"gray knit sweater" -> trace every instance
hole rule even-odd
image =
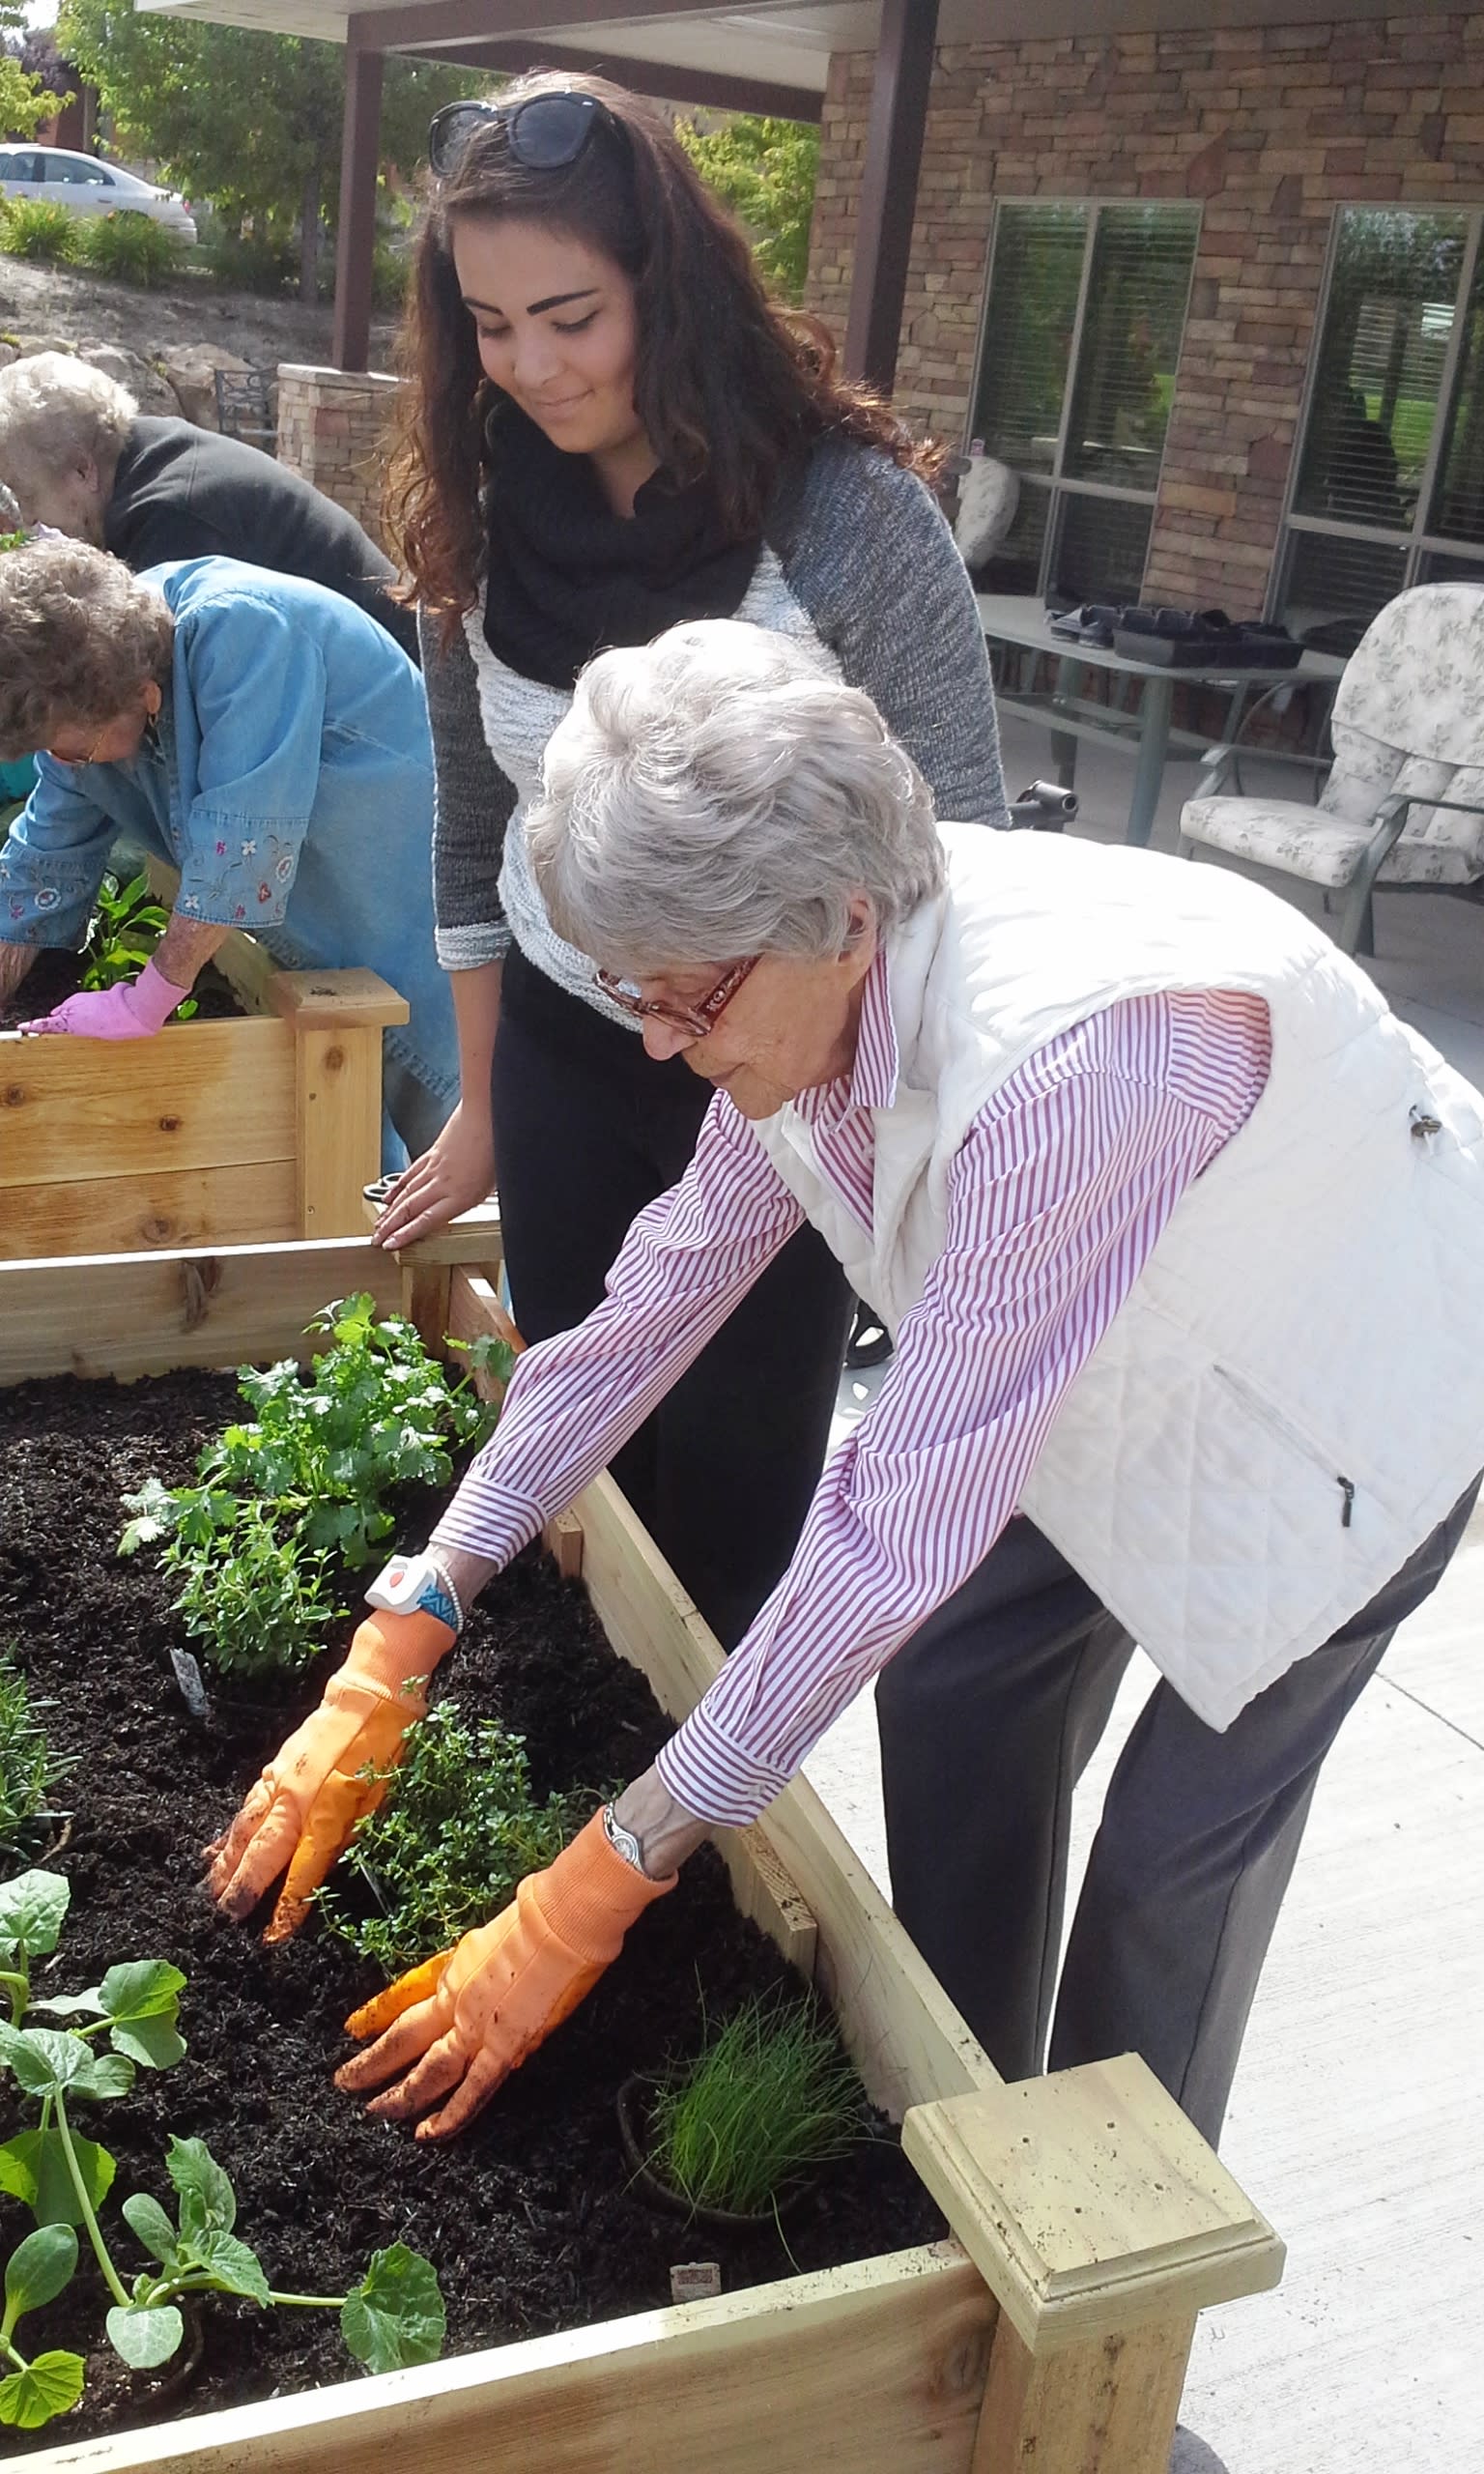
[[[869,692],[929,783],[944,818],[1005,825],[1005,798],[986,651],[970,583],[948,528],[925,484],[876,450],[831,437],[813,450],[802,487],[771,516],[750,588],[735,616],[821,646],[845,679]],[[528,679],[499,661],[484,643],[482,596],[446,652],[425,618],[419,622],[436,763],[434,882],[439,959],[451,971],[501,959],[513,937],[528,960],[569,992],[633,1028],[595,990],[590,962],[555,935],[530,869],[522,823],[524,807],[537,790],[546,741],[570,704],[570,693]]]

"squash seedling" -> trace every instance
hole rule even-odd
[[[139,2068],[168,2069],[186,2053],[176,2023],[185,1975],[165,1961],[134,1961],[110,1968],[99,1985],[75,1995],[38,1999],[31,1989],[32,1962],[57,1948],[71,1894],[65,1876],[35,1869],[0,1886],[0,1990],[10,1999],[11,2022],[0,2026],[0,2066],[40,2109],[40,2122],[0,2146],[0,2188],[32,2210],[38,2229],[16,2247],[6,2266],[0,2354],[10,2368],[0,2382],[0,2422],[33,2430],[70,2409],[83,2394],[84,2358],[60,2350],[25,2357],[14,2343],[17,2321],[64,2291],[76,2270],[82,2229],[110,2298],[104,2324],[113,2348],[133,2371],[155,2370],[174,2356],[185,2337],[181,2301],[213,2291],[237,2296],[265,2308],[335,2309],[351,2354],[376,2372],[437,2358],[445,2333],[443,2305],[432,2264],[400,2242],[373,2254],[364,2280],[348,2294],[330,2296],[275,2291],[254,2251],[236,2233],[237,2199],[230,2178],[201,2140],[171,2136],[164,2163],[177,2199],[174,2215],[149,2193],[135,2193],[121,2205],[123,2220],[153,2264],[125,2281],[99,2218],[118,2170],[108,2151],[75,2131],[71,2106],[127,2097]],[[33,2012],[77,2024],[55,2028],[27,2024]]]

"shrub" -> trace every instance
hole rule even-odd
[[[206,263],[214,281],[223,288],[271,297],[299,287],[299,251],[293,245],[261,236],[222,232],[209,242],[196,254]]]
[[[523,1740],[490,1718],[466,1723],[454,1700],[441,1702],[409,1736],[405,1760],[389,1777],[388,1799],[356,1828],[344,1865],[371,1890],[378,1912],[364,1917],[352,1913],[338,1892],[321,1892],[319,1903],[329,1928],[359,1953],[393,1974],[444,1948],[508,1903],[521,1878],[551,1863],[586,1817],[596,1798],[591,1790],[533,1798]]]
[[[79,235],[76,254],[90,269],[105,276],[150,288],[179,271],[184,248],[178,235],[140,212],[125,209],[87,218]]]
[[[765,2213],[803,2171],[844,2154],[865,2133],[861,2086],[832,2026],[809,2002],[779,1995],[750,1999],[727,2021],[699,2057],[660,2088],[651,2105],[648,2163],[659,2179],[691,2203],[747,2215]]]
[[[53,1753],[22,1678],[6,1650],[0,1646],[0,1856],[17,1855],[43,1827],[59,1818],[50,1807],[53,1791],[71,1765]]]
[[[10,200],[0,220],[0,250],[22,259],[55,263],[72,263],[79,251],[79,218],[58,204],[39,199]]]

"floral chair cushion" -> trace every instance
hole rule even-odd
[[[1381,871],[1381,882],[1457,885],[1484,877],[1484,588],[1463,583],[1421,587],[1399,596],[1379,615],[1347,666],[1336,696],[1331,727],[1336,759],[1318,804],[1223,796],[1187,801],[1181,822],[1184,836],[1334,889],[1349,882],[1372,839],[1378,810],[1388,795],[1399,792],[1478,808],[1479,815],[1422,805],[1412,807],[1401,837]]]
[[[1317,806],[1251,797],[1218,796],[1186,802],[1181,827],[1186,838],[1329,889],[1347,886],[1372,838],[1372,824],[1350,825]],[[1484,858],[1475,858],[1445,842],[1403,834],[1384,864],[1379,881],[1444,885],[1469,883],[1484,873]],[[1475,821],[1484,833],[1483,817]]]

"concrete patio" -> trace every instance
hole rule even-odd
[[[1477,2062],[1484,2046],[1484,1959],[1478,1891],[1484,1868],[1484,1510],[1441,1589],[1399,1636],[1330,1756],[1250,2025],[1223,2142],[1224,2158],[1289,2243],[1288,2270],[1277,2292],[1204,2315],[1187,2383],[1174,2474],[1471,2474],[1484,2463],[1484,2390],[1475,2350],[1484,2315],[1484,2125]],[[1484,1083],[1484,909],[1433,894],[1380,895],[1375,975],[1395,1005],[1462,1070]],[[817,1748],[809,1772],[878,1880],[887,1882],[872,1712],[860,1700]],[[1078,770],[1082,829],[1100,840],[1121,840],[1133,765],[1117,751],[1083,748]],[[1073,1858],[1085,1859],[1105,1781],[1154,1672],[1137,1658],[1078,1804]],[[1006,776],[1013,791],[1051,769],[1045,734],[1017,721],[1005,729]],[[1180,805],[1194,784],[1191,764],[1171,763],[1154,840],[1172,849]],[[862,1408],[878,1377],[845,1378],[842,1424]]]

